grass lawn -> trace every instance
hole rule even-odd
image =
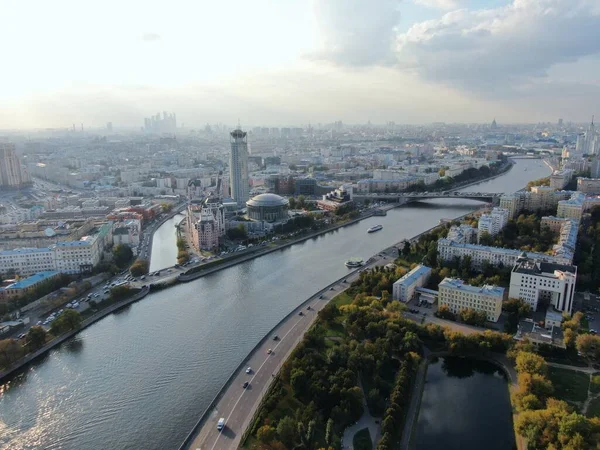
[[[353,446],[355,450],[372,450],[372,443],[370,435],[368,428],[364,428],[356,433],[353,438]]]
[[[590,391],[593,393],[600,393],[600,374],[597,373],[592,376],[592,382],[590,386]]]
[[[596,398],[589,403],[586,415],[588,417],[596,417],[600,418],[600,398]]]
[[[581,329],[586,330],[590,329],[589,328],[589,324],[588,320],[584,317],[581,321]]]
[[[330,302],[330,303],[335,305],[339,307],[340,306],[350,304],[353,300],[346,292],[342,292],[335,296]]]
[[[579,372],[551,367],[549,369],[550,379],[554,388],[554,396],[559,399],[571,402],[582,402],[586,401],[589,384],[589,375]]]

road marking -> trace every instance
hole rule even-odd
[[[273,349],[274,352],[277,348],[284,340],[296,327],[303,320],[301,319],[295,323],[285,335],[281,338],[277,344]],[[245,388],[234,405],[231,411],[227,417],[225,422],[225,426],[227,424],[233,413],[238,404],[246,392]],[[258,369],[254,372],[254,376],[251,378],[249,383],[251,384],[254,379],[258,374],[264,365],[271,359],[271,355],[268,355],[267,357]],[[211,450],[214,450],[217,444],[219,439],[222,434],[225,427],[221,431],[220,429],[214,444],[211,448]]]

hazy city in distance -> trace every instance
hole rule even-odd
[[[600,450],[600,0],[272,0],[80,2],[34,0],[3,5],[0,131],[0,450],[60,449],[249,450]]]

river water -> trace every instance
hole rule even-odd
[[[162,226],[158,228],[153,236],[151,258],[149,267],[149,271],[152,272],[176,265],[177,260],[177,254],[178,250],[176,246],[177,234],[177,226],[185,216],[181,214],[178,214],[165,222]]]
[[[468,200],[444,199],[413,204],[390,211],[386,217],[374,217],[305,242],[238,265],[195,281],[151,294],[143,300],[92,325],[66,344],[54,350],[6,385],[0,400],[0,448],[12,449],[176,449],[226,380],[257,342],[281,319],[308,297],[348,271],[343,262],[351,257],[367,258],[382,249],[437,225],[440,218],[453,218],[475,209],[480,203]],[[511,192],[523,186],[530,180],[549,175],[549,169],[540,160],[519,160],[518,164],[504,176],[465,189],[469,191],[496,192]],[[152,267],[164,267],[172,264],[172,254],[152,251]],[[173,224],[166,222],[164,236],[174,241]],[[384,229],[367,235],[367,228],[380,223]]]
[[[506,376],[497,366],[489,362],[457,357],[446,357],[431,362],[428,366],[425,385],[415,435],[415,448],[431,450],[507,450],[516,449],[512,421],[512,413]]]

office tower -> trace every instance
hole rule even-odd
[[[27,173],[24,171],[16,154],[14,144],[0,143],[0,187],[19,187],[30,182],[31,181]]]
[[[244,208],[246,203],[249,199],[248,161],[248,154],[247,133],[242,131],[239,127],[230,133],[231,150],[229,163],[230,169],[230,179],[231,193],[232,197],[236,202],[239,208]]]
[[[149,118],[144,118],[144,130],[148,132],[167,133],[171,132],[175,132],[177,128],[176,121],[176,114],[169,114],[166,112],[162,112],[162,118],[160,112]]]

